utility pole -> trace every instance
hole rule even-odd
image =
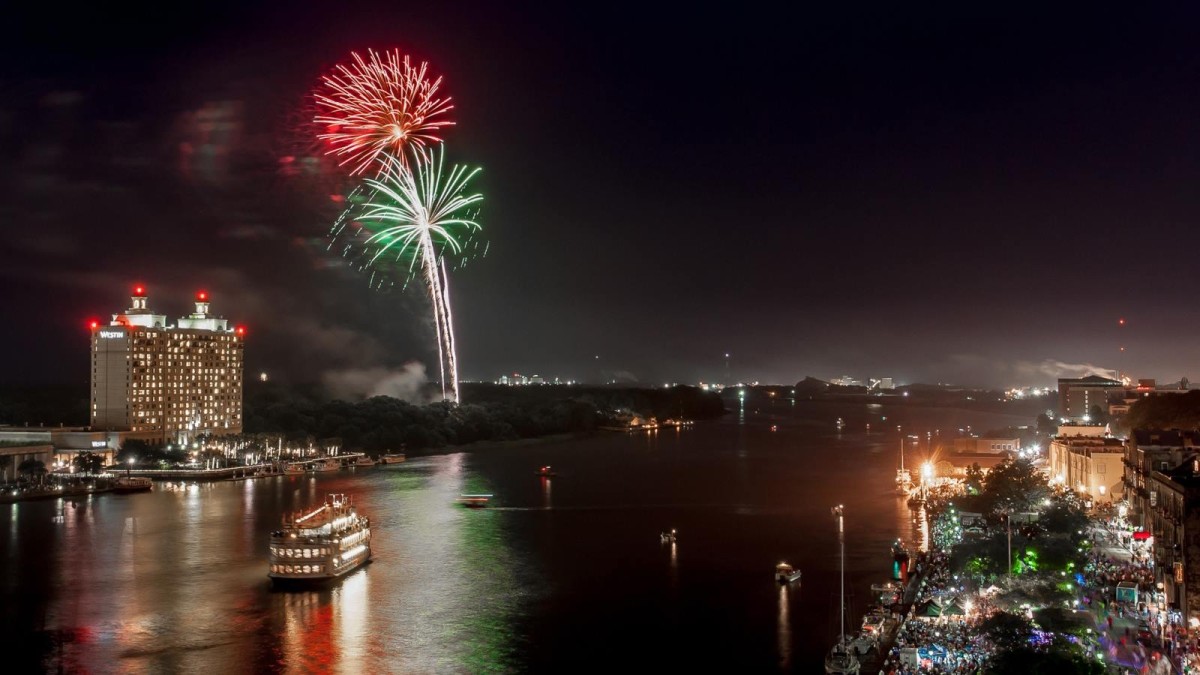
[[[1011,498],[1004,498],[1005,506],[1003,510],[1006,521],[1007,540],[1008,562],[1008,568],[1007,572],[1008,576],[1012,577],[1012,556],[1011,533],[1011,516],[1013,507]]]

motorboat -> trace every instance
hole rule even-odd
[[[379,463],[385,465],[402,463],[406,461],[406,457],[405,453],[386,453],[380,457]]]
[[[150,478],[142,477],[121,477],[116,480],[113,486],[113,492],[121,494],[139,492],[150,491],[153,485]]]
[[[368,456],[364,454],[356,458],[353,464],[355,466],[373,466],[377,463]]]
[[[289,462],[286,466],[283,473],[291,475],[302,474],[306,473],[307,469],[307,463],[303,462]]]
[[[468,508],[483,508],[488,505],[493,495],[489,494],[462,494],[457,500],[459,504]]]
[[[846,425],[843,419],[844,418],[838,417],[836,423],[836,427],[839,431],[845,428]]]
[[[557,475],[548,464],[540,468],[535,474],[541,477],[553,477]]]
[[[283,528],[271,533],[268,577],[278,584],[291,583],[311,584],[339,578],[368,562],[371,556],[370,540],[371,536],[369,519],[357,514],[351,498],[341,494],[328,495],[324,504],[312,510],[288,515],[283,518]]]
[[[661,543],[677,543],[677,530],[673,528],[669,531],[665,531],[660,534],[660,539]]]
[[[796,569],[786,562],[780,562],[775,569],[775,575],[776,579],[779,583],[784,584],[800,581],[802,574],[801,570]]]

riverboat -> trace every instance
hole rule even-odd
[[[291,475],[302,474],[307,471],[307,464],[303,462],[291,462],[286,465],[283,473]]]
[[[377,463],[367,455],[363,455],[356,458],[354,462],[354,466],[373,466]]]
[[[660,539],[661,543],[672,543],[672,544],[677,542],[677,530],[673,528],[668,532],[664,532],[660,533]]]
[[[113,485],[113,492],[121,494],[139,492],[150,491],[153,485],[150,478],[142,477],[123,477],[117,479]]]
[[[380,458],[379,463],[384,465],[391,464],[402,463],[406,461],[406,457],[405,453],[387,453]]]
[[[794,582],[800,581],[802,574],[801,570],[796,569],[786,562],[780,562],[775,569],[775,577],[778,582],[782,584],[788,584]]]
[[[371,557],[370,539],[371,535],[369,519],[358,514],[350,497],[343,494],[331,494],[319,508],[285,516],[282,529],[271,533],[268,576],[277,584],[312,584],[340,578],[369,561]]]

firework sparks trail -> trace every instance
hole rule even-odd
[[[373,267],[384,261],[407,261],[408,274],[420,273],[426,284],[433,310],[444,390],[449,373],[450,400],[459,401],[456,355],[445,263],[446,255],[462,255],[464,247],[460,237],[482,229],[474,219],[472,207],[482,201],[481,194],[466,194],[468,184],[479,170],[456,165],[446,171],[443,152],[420,151],[410,165],[386,154],[380,177],[366,180],[373,193],[362,206],[358,218],[369,235],[362,244],[371,252],[365,266]]]
[[[427,62],[414,67],[408,56],[401,56],[399,50],[381,53],[368,49],[366,60],[357,53],[352,54],[354,64],[336,66],[333,73],[322,78],[324,87],[314,95],[319,111],[314,121],[327,127],[317,138],[326,141],[331,148],[326,152],[340,158],[339,166],[351,166],[351,175],[359,175],[376,165],[381,175],[388,163],[382,159],[386,155],[408,165],[407,151],[418,152],[442,142],[439,131],[455,124],[446,117],[453,108],[450,97],[439,97],[438,91],[443,78],[429,79]]]

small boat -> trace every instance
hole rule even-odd
[[[677,530],[673,528],[668,532],[662,532],[660,535],[660,541],[663,543],[676,543],[677,539]]]
[[[918,509],[924,507],[926,503],[926,498],[922,490],[913,490],[910,495],[907,501],[907,505],[912,509]]]
[[[789,564],[785,562],[780,562],[775,569],[775,576],[777,581],[782,584],[787,584],[793,582],[800,581],[802,572],[794,568]]]
[[[353,464],[355,466],[373,466],[377,463],[368,456],[364,454],[356,458]]]
[[[469,508],[483,508],[487,506],[493,495],[489,494],[462,494],[457,500],[459,504]]]
[[[386,453],[380,457],[379,463],[384,465],[391,464],[402,463],[406,461],[406,457],[405,453]]]
[[[773,425],[769,428],[772,432],[776,432],[778,430],[778,426],[777,425]]]
[[[341,464],[339,460],[335,458],[326,458],[314,462],[312,466],[312,471],[317,472],[335,471],[341,469]]]
[[[535,474],[541,477],[553,477],[557,475],[548,464],[540,468]]]
[[[282,529],[271,533],[268,576],[277,584],[294,583],[316,583],[339,578],[368,562],[371,556],[370,540],[371,536],[369,519],[357,514],[351,499],[341,493],[327,496],[325,504],[313,510],[285,516]]]
[[[124,477],[117,479],[113,486],[113,492],[121,494],[147,491],[151,490],[153,485],[151,479],[144,477]]]
[[[283,473],[291,475],[302,474],[307,471],[307,464],[303,462],[291,462],[286,465]]]
[[[836,422],[836,428],[839,430],[843,429],[846,425],[843,419],[844,418],[839,417]]]

